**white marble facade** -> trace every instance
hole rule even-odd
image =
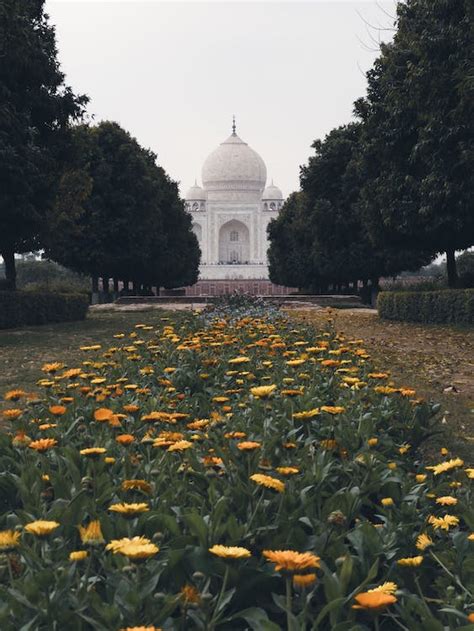
[[[198,239],[201,251],[200,279],[268,279],[267,253],[268,243],[266,228],[270,220],[276,216],[283,203],[282,192],[272,183],[265,188],[267,176],[265,163],[259,155],[237,136],[234,122],[232,135],[208,156],[202,168],[202,187],[195,183],[186,194],[186,207],[193,219],[193,229]]]

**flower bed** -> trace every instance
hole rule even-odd
[[[10,406],[2,412],[15,431],[0,437],[0,629],[112,629],[141,628],[276,631],[280,629],[424,629],[467,628],[472,617],[474,515],[469,496],[474,471],[452,454],[445,454],[439,464],[429,467],[420,460],[419,446],[436,428],[436,407],[419,400],[411,387],[395,387],[386,373],[375,370],[360,340],[348,341],[333,333],[286,321],[278,316],[227,318],[220,312],[220,319],[188,315],[171,320],[158,317],[156,327],[137,325],[131,333],[116,332],[112,347],[85,346],[83,366],[43,365],[42,397],[29,396],[20,389],[5,394]]]

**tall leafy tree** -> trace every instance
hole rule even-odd
[[[74,169],[64,175],[55,207],[49,222],[50,228],[47,253],[54,260],[76,271],[102,277],[133,281],[137,284],[175,286],[182,284],[191,284],[196,281],[200,254],[196,238],[191,229],[191,219],[179,197],[177,186],[156,162],[156,155],[144,148],[115,122],[103,122],[96,126],[79,126],[75,131],[77,159]]]
[[[0,244],[0,251],[5,263],[5,274],[11,288],[15,287],[15,254],[38,249],[42,244],[41,236],[45,223],[45,215],[54,198],[59,177],[70,156],[70,124],[81,117],[87,100],[86,96],[76,96],[64,82],[64,74],[60,71],[55,40],[55,31],[44,11],[44,0],[1,0],[0,5]]]
[[[449,285],[455,287],[457,280],[455,250],[467,248],[474,244],[474,211],[472,206],[474,142],[473,127],[474,116],[473,79],[474,4],[469,0],[408,0],[397,7],[397,30],[392,43],[382,46],[381,53],[369,75],[367,97],[356,102],[355,111],[364,123],[364,159],[362,165],[364,185],[361,194],[361,208],[365,215],[368,228],[374,241],[396,247],[421,247],[435,254],[446,251]]]

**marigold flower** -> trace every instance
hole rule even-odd
[[[367,592],[363,592],[355,596],[356,604],[351,607],[354,609],[365,609],[375,611],[381,610],[388,606],[397,602],[397,598],[392,594],[388,594],[381,591],[369,591]]]
[[[381,499],[381,504],[385,507],[390,507],[394,505],[394,501],[393,498],[389,497],[387,497]]]
[[[86,526],[78,526],[79,531],[81,540],[83,544],[90,545],[99,545],[105,543],[101,529],[101,525],[99,520],[93,520]]]
[[[42,366],[41,370],[44,372],[49,373],[53,373],[64,368],[64,364],[56,362],[54,363],[47,363]]]
[[[466,468],[465,471],[469,479],[474,479],[474,468]]]
[[[368,440],[367,442],[368,446],[373,447],[377,445],[378,443],[378,438],[374,437],[369,439]]]
[[[280,475],[288,476],[298,474],[300,470],[298,469],[300,468],[294,467],[289,466],[287,467],[277,467],[276,470]]]
[[[448,531],[450,527],[456,527],[459,523],[459,518],[448,514],[443,517],[436,517],[431,515],[428,519],[428,523],[432,525],[435,530],[440,529]]]
[[[52,415],[56,416],[60,416],[66,413],[67,409],[65,406],[61,405],[54,405],[49,407],[49,411]]]
[[[25,396],[26,396],[26,392],[20,389],[15,389],[13,390],[7,391],[4,396],[4,400],[9,401],[17,401],[21,398]]]
[[[321,411],[323,411],[332,415],[335,415],[340,414],[345,412],[345,408],[341,406],[321,406]]]
[[[150,483],[144,480],[140,479],[133,479],[131,480],[124,480],[121,485],[122,490],[126,491],[133,490],[139,490],[148,494],[151,493],[152,487]]]
[[[125,446],[130,444],[134,442],[135,440],[134,436],[130,434],[119,434],[115,439],[118,443]]]
[[[14,437],[12,439],[12,445],[15,447],[23,447],[27,446],[31,443],[32,439],[23,431],[18,431]]]
[[[4,531],[0,531],[0,553],[8,552],[15,548],[19,546],[21,534],[20,532],[12,530],[6,530]]]
[[[247,363],[251,361],[249,357],[243,356],[238,356],[228,361],[229,364],[238,364]]]
[[[36,536],[41,537],[46,536],[50,534],[60,526],[59,522],[53,521],[41,520],[37,520],[25,525],[25,531]]]
[[[99,408],[94,411],[93,416],[95,421],[100,422],[107,422],[114,416],[114,412],[111,410],[107,408]]]
[[[400,559],[397,562],[398,565],[406,567],[418,567],[423,561],[423,556],[416,556],[414,557],[408,557]]]
[[[115,503],[117,504],[112,504],[109,508],[110,511],[115,512],[127,517],[136,515],[144,512],[148,512],[150,509],[148,503]]]
[[[119,541],[119,545],[112,549],[114,554],[120,554],[127,557],[133,561],[138,561],[145,560],[156,555],[159,551],[159,547],[152,543],[144,543],[140,541],[135,541],[135,539],[141,539],[137,537],[127,541],[124,539]]]
[[[304,420],[313,418],[321,413],[319,408],[314,408],[309,410],[304,411],[296,412],[292,414],[292,418],[298,420]]]
[[[1,412],[4,418],[8,419],[9,420],[14,420],[18,418],[23,414],[23,410],[22,409],[14,408],[8,408],[10,409],[5,409]]]
[[[250,476],[250,480],[251,480],[258,484],[258,485],[267,487],[281,493],[285,490],[285,483],[277,479],[267,475],[261,474],[254,474]]]
[[[450,506],[451,505],[455,505],[459,502],[458,501],[455,497],[451,496],[443,496],[436,498],[436,503],[442,505]]]
[[[243,442],[237,443],[237,448],[241,451],[250,451],[258,449],[261,447],[261,443],[253,441],[245,441]]]
[[[417,537],[416,544],[416,548],[421,551],[423,551],[428,547],[432,545],[433,545],[433,541],[427,534],[423,533]]]
[[[426,474],[417,474],[415,477],[416,482],[421,483],[422,483],[426,480],[427,476]]]
[[[44,438],[39,440],[31,441],[28,445],[29,448],[35,450],[39,452],[43,452],[55,447],[58,443],[57,439],[48,438]]]
[[[379,592],[381,592],[385,594],[393,594],[397,591],[398,587],[397,583],[391,582],[384,582],[384,583],[380,585],[375,588],[368,590],[368,593]]]
[[[455,458],[438,464],[433,466],[424,467],[429,470],[432,470],[434,475],[436,476],[442,473],[452,470],[452,469],[461,467],[464,465],[464,461],[459,458]]]
[[[320,558],[309,551],[302,553],[291,550],[263,550],[263,556],[271,562],[275,564],[275,571],[298,572],[308,569],[319,568],[320,566]]]
[[[168,452],[179,451],[183,451],[192,447],[193,443],[189,441],[185,440],[180,440],[176,442],[175,442],[169,446],[167,450]]]
[[[138,405],[132,404],[125,404],[127,405],[123,405],[123,410],[128,413],[133,413],[137,412],[140,408]]]
[[[386,379],[390,376],[389,375],[388,373],[376,373],[372,372],[374,373],[369,373],[368,376],[369,378],[378,379]]]
[[[191,604],[199,604],[201,601],[201,597],[199,592],[196,587],[191,585],[187,584],[182,587],[180,591],[181,597],[186,605]]]
[[[81,551],[74,551],[69,554],[69,560],[72,562],[76,562],[84,560],[88,557],[88,552],[84,550],[79,550]]]
[[[86,448],[79,451],[80,455],[93,458],[94,457],[99,457],[99,456],[104,454],[107,450],[105,448],[97,447],[94,447],[90,448]]]
[[[266,398],[270,396],[276,389],[277,385],[271,384],[273,385],[269,385],[253,387],[249,390],[253,397],[259,398]]]
[[[232,546],[230,547],[222,545],[215,545],[208,549],[213,554],[222,558],[227,559],[236,559],[247,558],[251,556],[251,552],[247,549],[242,547]]]

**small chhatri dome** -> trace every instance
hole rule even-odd
[[[232,200],[236,201],[249,202],[260,201],[266,182],[266,166],[259,154],[249,147],[236,133],[234,120],[231,135],[218,147],[208,157],[203,165],[202,174],[203,185],[206,190],[208,201],[227,201]]]
[[[194,185],[189,188],[186,194],[185,199],[189,201],[206,201],[206,193],[204,189],[197,184],[197,181],[195,181]]]
[[[278,187],[274,185],[272,180],[271,184],[265,188],[262,197],[262,201],[278,200],[279,201],[283,200],[283,196],[282,192]]]

